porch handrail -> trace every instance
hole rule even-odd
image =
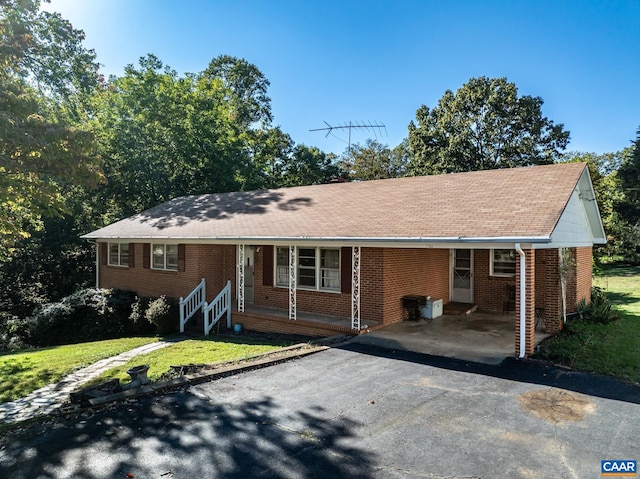
[[[213,327],[222,317],[226,312],[227,318],[227,327],[231,328],[231,281],[229,280],[226,285],[209,305],[206,300],[203,307],[204,319],[204,336],[208,335]]]
[[[206,292],[206,287],[205,280],[203,277],[201,281],[186,298],[180,297],[179,305],[180,313],[180,333],[184,333],[184,327],[187,321],[205,304]]]

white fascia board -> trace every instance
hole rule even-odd
[[[532,248],[536,244],[544,245],[551,240],[547,237],[513,238],[509,237],[483,238],[362,238],[350,237],[342,238],[298,237],[287,238],[277,237],[246,237],[224,238],[197,238],[189,237],[181,238],[156,236],[152,238],[146,237],[108,237],[94,238],[95,242],[134,242],[176,244],[210,244],[235,245],[239,244],[287,246],[292,244],[335,247],[340,246],[360,246],[390,248],[436,248],[440,249],[461,248],[471,249],[514,248],[515,243],[520,243],[528,248]]]

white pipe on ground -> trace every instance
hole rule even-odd
[[[524,358],[525,354],[526,340],[526,259],[525,254],[520,245],[520,243],[515,243],[515,249],[518,253],[520,257],[520,337],[519,358]]]

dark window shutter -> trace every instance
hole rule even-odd
[[[135,266],[135,243],[129,243],[129,247],[128,266],[131,268]]]
[[[107,264],[108,252],[108,243],[99,243],[100,257],[101,262],[102,266]]]
[[[178,271],[180,272],[184,272],[186,267],[185,262],[185,244],[179,244],[178,247]]]
[[[143,246],[143,268],[148,269],[150,268],[150,257],[151,253],[150,244],[148,243],[144,243]]]
[[[263,286],[273,286],[274,268],[274,246],[270,245],[262,246],[263,256]]]
[[[342,247],[341,250],[341,262],[340,266],[341,284],[341,292],[344,294],[350,294],[352,291],[352,249],[349,247]]]

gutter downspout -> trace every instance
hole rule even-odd
[[[95,245],[96,256],[95,257],[95,268],[96,272],[95,279],[96,289],[99,289],[99,263],[100,265],[99,256],[99,246],[97,241],[93,240],[88,240],[89,243]]]
[[[526,261],[525,254],[520,245],[520,243],[515,243],[515,249],[518,253],[520,257],[520,337],[519,358],[521,359],[525,357],[526,337]]]

